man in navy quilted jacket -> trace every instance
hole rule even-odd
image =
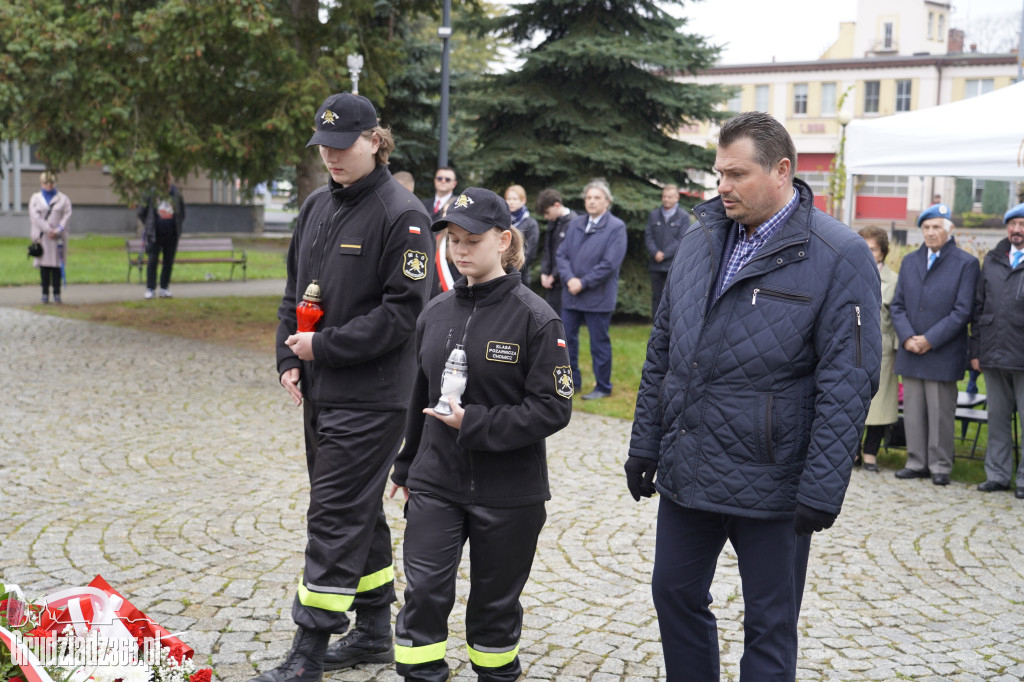
[[[660,492],[652,587],[669,681],[719,679],[719,645],[709,591],[719,555],[727,539],[736,550],[744,600],[744,651],[740,664],[741,681],[795,680],[797,653],[797,627],[812,532],[831,527],[841,508],[869,401],[877,388],[881,355],[879,275],[865,241],[843,224],[815,208],[810,187],[795,178],[796,150],[786,129],[768,114],[750,111],[723,124],[715,163],[719,196],[694,208],[695,221],[682,238],[653,328],[639,392],[626,469],[628,487],[635,500]]]

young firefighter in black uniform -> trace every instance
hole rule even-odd
[[[408,679],[444,682],[450,673],[445,660],[448,616],[454,604],[456,576],[464,543],[470,541],[471,588],[466,617],[467,647],[472,666],[481,681],[515,680],[522,674],[518,654],[522,615],[519,597],[529,575],[540,531],[546,519],[545,501],[550,499],[544,439],[569,423],[573,390],[562,322],[549,306],[522,283],[518,268],[523,261],[523,237],[511,227],[509,208],[503,198],[485,189],[469,188],[459,195],[444,218],[433,223],[432,230],[449,227],[449,247],[462,276],[453,290],[434,298],[417,321],[416,340],[418,365],[403,449],[394,467],[392,496],[401,488],[405,496],[407,525],[404,537],[405,603],[397,618],[395,655],[398,673]],[[458,344],[466,353],[468,379],[461,400],[449,398],[452,414],[444,417],[432,408],[438,404],[446,361]]]
[[[302,404],[307,465],[311,484],[304,569],[291,612],[299,630],[284,663],[254,679],[259,682],[300,682],[321,680],[322,672],[366,662],[390,662],[393,658],[389,605],[395,600],[390,534],[383,511],[383,494],[391,464],[400,444],[415,367],[412,331],[429,295],[430,222],[420,201],[391,177],[386,165],[394,144],[390,131],[379,126],[373,105],[364,97],[345,93],[329,97],[317,112],[316,131],[306,146],[317,146],[332,179],[304,201],[288,254],[286,288],[278,314],[277,363],[281,383],[297,405]],[[297,307],[311,282],[318,284],[324,315],[312,331],[297,332]],[[330,633],[346,630],[349,610],[356,610],[356,625],[346,637],[327,650]]]

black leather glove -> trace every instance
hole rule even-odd
[[[831,527],[837,518],[837,514],[832,514],[815,509],[802,504],[798,503],[795,511],[794,522],[795,530],[797,535],[808,535],[814,532],[818,532]]]
[[[657,468],[657,461],[637,456],[629,456],[624,466],[629,490],[634,500],[639,501],[641,497],[650,498],[656,491],[653,481]]]

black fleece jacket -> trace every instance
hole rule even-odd
[[[416,331],[417,369],[408,415],[405,442],[391,478],[396,484],[435,494],[453,502],[495,507],[523,506],[550,499],[544,438],[567,426],[571,415],[572,382],[562,322],[546,302],[521,283],[519,271],[470,287],[462,277],[453,290],[434,298],[419,318]],[[434,417],[422,414],[423,407],[433,407],[440,396],[441,375],[449,353],[461,342],[468,358],[468,383],[462,399],[465,413],[461,429],[454,429]]]
[[[420,201],[392,178],[386,166],[379,166],[366,177],[345,188],[332,181],[309,196],[301,208],[288,255],[286,289],[278,312],[277,365],[279,375],[294,367],[301,367],[301,385],[304,396],[319,406],[345,407],[354,406],[371,410],[405,410],[414,368],[412,337],[416,320],[429,297],[433,246],[428,219]],[[296,307],[311,280],[317,279],[321,288],[325,314],[317,326],[313,341],[314,361],[302,362],[284,342],[296,329]]]

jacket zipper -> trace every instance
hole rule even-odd
[[[467,347],[466,342],[468,335],[468,331],[472,317],[476,310],[477,304],[477,300],[474,293],[470,287],[469,292],[473,299],[473,307],[468,316],[465,324],[462,339],[462,344],[464,351]],[[470,478],[470,497],[471,501],[475,501],[475,474],[472,453],[467,450],[467,459],[469,460]],[[468,351],[467,353],[467,364],[468,362]]]
[[[861,308],[858,304],[854,306],[856,317],[855,353],[856,355],[856,365],[859,369],[862,365],[861,327],[862,329],[861,316]]]
[[[309,249],[307,260],[307,273],[311,281],[319,279],[323,264],[323,253],[321,253],[317,269],[314,273],[313,268],[313,256],[319,240],[321,231],[324,226],[324,222],[322,219],[318,224],[311,243]]]
[[[756,305],[756,299],[759,294],[776,298],[780,298],[785,300],[801,302],[811,302],[811,297],[807,296],[774,291],[769,289],[755,288],[752,293],[751,305]]]
[[[766,400],[765,411],[766,450],[768,457],[770,463],[775,464],[775,457],[773,443],[772,421],[773,403],[773,396],[769,395]]]

